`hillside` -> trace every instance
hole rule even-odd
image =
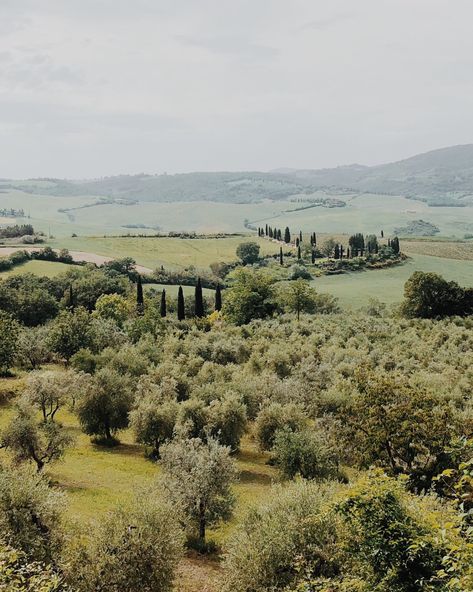
[[[283,200],[300,194],[311,194],[321,188],[335,190],[339,193],[350,190],[381,194],[399,195],[422,200],[432,205],[464,206],[473,204],[473,145],[462,145],[436,150],[397,162],[371,167],[359,165],[342,166],[330,169],[312,170],[281,169],[270,172],[199,172],[171,175],[123,175],[92,180],[75,181],[54,179],[34,179],[26,181],[0,181],[0,193],[15,190],[21,190],[27,193],[62,197],[95,196],[136,200],[144,202],[172,202],[211,201],[229,203],[253,203],[264,199]]]
[[[473,201],[473,145],[462,145],[432,151],[393,163],[371,167],[356,165],[320,170],[300,170],[291,172],[288,176],[314,185],[349,188],[368,192],[401,195],[426,201],[432,205],[470,205]]]

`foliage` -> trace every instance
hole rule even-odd
[[[10,450],[16,462],[28,461],[35,462],[38,472],[42,470],[45,464],[53,462],[62,458],[67,447],[71,445],[73,441],[70,435],[63,429],[61,425],[51,419],[38,423],[35,417],[35,409],[22,402],[17,407],[16,413],[2,434],[2,446]]]
[[[244,269],[238,269],[234,275],[234,282],[231,288],[227,289],[225,295],[225,301],[223,305],[223,316],[238,325],[249,323],[252,319],[264,318],[271,315],[276,308],[271,278],[266,275],[262,272]]]
[[[230,456],[230,449],[221,445],[212,438],[208,438],[206,444],[199,439],[180,439],[172,441],[162,446],[161,453],[161,464],[165,478],[161,484],[172,502],[182,507],[185,517],[187,527],[198,534],[200,541],[205,541],[207,527],[219,521],[230,517],[235,501],[231,487],[236,478],[236,469],[233,461]]]
[[[162,400],[154,395],[149,395],[140,399],[136,406],[130,413],[130,425],[135,435],[136,441],[152,447],[152,457],[159,458],[161,444],[172,438],[177,418],[178,408],[178,404],[174,399]]]
[[[61,524],[61,516],[64,504],[62,494],[50,488],[45,477],[34,472],[28,467],[22,466],[12,468],[5,466],[0,466],[0,537],[13,547],[25,553],[28,559],[49,562],[54,559],[62,543]]]
[[[336,452],[324,435],[312,430],[306,429],[296,432],[283,428],[276,432],[272,452],[274,463],[279,469],[283,478],[292,479],[298,475],[306,479],[336,479],[340,477],[339,460]]]
[[[89,347],[93,344],[92,320],[88,312],[83,308],[78,308],[73,311],[62,311],[52,323],[49,330],[48,343],[51,349],[67,361],[76,353],[81,349]]]
[[[271,450],[274,445],[277,432],[283,429],[290,431],[298,431],[305,427],[307,423],[307,418],[298,406],[294,404],[281,405],[280,403],[275,402],[262,409],[256,418],[255,427],[255,435],[261,449],[266,450]]]
[[[81,550],[73,549],[74,555],[68,570],[71,583],[79,592],[95,592],[100,589],[109,592],[156,592],[171,592],[176,568],[183,549],[183,536],[177,524],[176,510],[171,504],[157,496],[155,491],[143,491],[127,506],[120,506],[110,512],[93,531],[90,544]]]
[[[258,243],[249,241],[239,244],[236,251],[237,256],[242,262],[245,265],[252,264],[257,262],[259,258],[260,247]]]
[[[415,271],[405,284],[404,293],[405,299],[402,305],[402,313],[409,318],[438,318],[456,315],[465,316],[473,313],[473,296],[471,291],[463,289],[455,282],[447,282],[439,274]]]
[[[309,313],[315,311],[317,300],[317,295],[315,289],[311,288],[308,282],[303,279],[297,279],[296,281],[292,282],[283,289],[281,296],[283,305],[288,311],[296,314],[299,321],[301,312],[305,312]]]
[[[99,441],[114,443],[114,436],[119,430],[127,427],[129,422],[129,415],[133,403],[130,380],[111,368],[103,368],[95,373],[89,387],[82,394],[76,405],[76,411],[83,429],[87,434],[98,437]]]
[[[17,340],[19,332],[19,327],[17,322],[8,314],[0,310],[0,375],[6,375],[14,361],[17,351]]]

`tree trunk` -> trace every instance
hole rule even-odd
[[[204,544],[205,542],[206,530],[205,507],[205,506],[202,500],[199,504],[199,538]]]

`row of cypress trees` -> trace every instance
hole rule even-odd
[[[194,317],[201,318],[205,316],[202,286],[200,278],[199,277],[195,289],[195,300]],[[183,290],[182,286],[179,285],[177,303],[177,316],[178,320],[183,320],[186,318],[185,311],[185,303]],[[139,314],[144,314],[144,297],[141,276],[138,276],[137,283],[137,292],[136,296],[137,300],[137,310]],[[160,309],[160,316],[164,319],[167,315],[166,291],[164,288],[161,294]],[[220,311],[222,307],[222,297],[220,284],[217,284],[215,295],[215,310]]]

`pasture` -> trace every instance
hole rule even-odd
[[[256,226],[268,224],[284,228],[287,224],[294,232],[300,229],[305,232],[378,233],[382,229],[391,234],[395,227],[402,227],[412,221],[422,219],[438,226],[442,235],[460,238],[469,233],[473,233],[473,207],[431,207],[424,202],[393,196],[370,194],[338,194],[334,191],[327,193],[320,191],[312,196],[294,196],[294,199],[309,199],[315,196],[339,198],[346,202],[346,207],[329,208],[320,206],[303,209],[310,202],[266,199],[254,203],[188,202],[140,202],[130,205],[119,203],[97,203],[101,196],[93,197],[76,196],[71,197],[34,195],[20,190],[8,190],[0,194],[0,207],[23,208],[28,217],[16,222],[29,222],[37,229],[59,238],[70,237],[73,233],[83,236],[96,236],[140,233],[149,234],[173,231],[195,231],[199,233],[233,232],[245,232],[245,219]]]

